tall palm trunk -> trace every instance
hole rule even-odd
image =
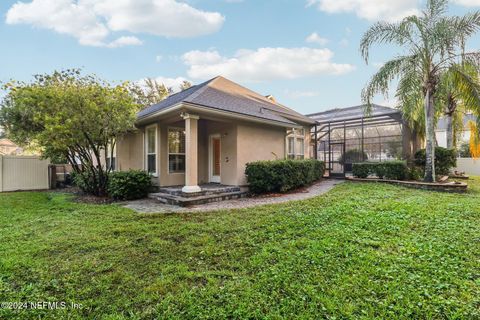
[[[425,98],[425,110],[426,132],[426,156],[425,175],[424,180],[427,182],[435,182],[435,166],[434,162],[435,156],[435,143],[434,120],[434,116],[435,112],[434,103],[433,85],[429,84],[426,91]]]
[[[445,117],[446,121],[446,147],[449,149],[453,149],[454,147],[454,141],[453,122],[453,118],[451,113],[447,113]]]
[[[457,105],[451,93],[448,97],[448,104],[445,112],[446,126],[446,136],[447,148],[449,149],[453,149],[454,147],[454,140],[453,119],[453,114],[455,113]]]

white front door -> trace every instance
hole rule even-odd
[[[218,133],[213,135],[210,135],[209,140],[209,178],[210,182],[220,183],[221,169],[221,137]]]

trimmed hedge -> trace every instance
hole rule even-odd
[[[370,175],[375,175],[381,179],[385,178],[389,180],[405,180],[409,175],[409,170],[405,161],[401,161],[395,160],[396,161],[374,162],[354,163],[352,168],[352,172],[355,177],[360,178],[366,178]]]
[[[110,173],[107,190],[109,195],[110,196],[115,199],[122,200],[127,200],[140,199],[146,197],[151,188],[152,185],[150,176],[147,172],[139,170],[130,170],[128,171],[124,171],[114,172]]]
[[[325,168],[324,162],[311,159],[305,160],[286,160],[260,161],[247,163],[245,172],[251,193],[284,192],[291,190],[310,184],[315,181],[320,179],[323,175]]]
[[[456,163],[457,153],[455,149],[449,149],[441,147],[435,147],[435,168],[436,174],[443,175],[448,175],[452,168],[456,167]],[[415,153],[414,157],[414,161],[416,165],[421,167],[425,167],[426,161],[426,149],[421,149]]]

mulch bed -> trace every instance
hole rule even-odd
[[[79,203],[96,204],[109,204],[114,202],[116,201],[108,197],[99,197],[86,194],[82,192],[79,188],[75,187],[65,187],[67,188],[63,188],[48,190],[51,192],[65,193],[70,194],[74,196],[72,200],[75,202]]]

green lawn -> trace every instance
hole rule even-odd
[[[474,178],[469,194],[459,195],[420,191],[382,184],[343,183],[325,195],[306,201],[241,210],[206,213],[159,215],[144,215],[113,205],[92,205],[72,203],[66,195],[51,193],[12,193],[0,195],[0,302],[31,301],[61,301],[80,303],[83,307],[78,310],[0,310],[0,319],[54,318],[141,319],[166,318],[270,318],[383,319],[480,319],[480,178]]]

